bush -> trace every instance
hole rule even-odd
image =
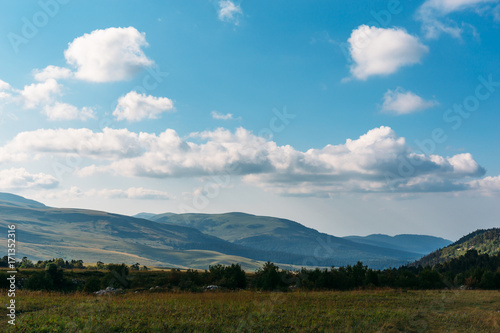
[[[26,282],[26,288],[30,290],[44,290],[67,291],[71,290],[73,286],[64,276],[63,270],[58,268],[55,263],[49,263],[44,271],[34,272],[28,279]]]
[[[101,287],[104,288],[108,287],[117,288],[128,288],[130,285],[130,281],[128,280],[129,270],[128,266],[125,264],[108,264],[106,267],[109,272],[101,279]]]
[[[232,264],[229,266],[225,266],[218,264],[219,265],[209,266],[208,279],[208,283],[231,289],[238,289],[236,288],[244,289],[246,286],[246,274],[242,269],[240,264]]]
[[[285,283],[286,277],[286,272],[281,271],[278,266],[270,262],[266,262],[264,266],[257,271],[255,275],[255,287],[258,289],[266,290],[270,291],[275,290],[282,290],[287,287]]]
[[[483,275],[479,284],[480,288],[485,289],[495,289],[496,287],[495,275],[494,273],[490,271],[486,271]]]
[[[85,283],[84,288],[83,286],[83,291],[89,293],[95,292],[99,290],[100,290],[101,282],[101,280],[97,277],[94,276],[94,277],[89,278]]]

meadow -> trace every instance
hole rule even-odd
[[[16,296],[17,319],[15,329],[7,324],[7,317],[2,315],[4,322],[0,324],[0,329],[5,332],[208,332],[423,332],[498,332],[500,328],[500,292],[481,290],[420,290],[382,289],[343,291],[302,291],[280,292],[237,291],[191,293],[185,292],[170,292],[160,289],[100,296],[77,292],[67,293],[19,290]],[[2,293],[1,304],[7,304],[6,294]]]

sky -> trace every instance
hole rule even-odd
[[[42,0],[22,2],[0,1],[0,192],[14,193],[52,206],[103,210],[123,214],[175,212],[220,213],[237,211],[292,219],[307,226],[336,236],[411,233],[434,235],[454,240],[478,228],[499,227],[500,167],[500,0],[351,1],[241,0],[100,1]]]

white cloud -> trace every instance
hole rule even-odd
[[[12,89],[10,85],[6,82],[2,80],[0,80],[0,91],[5,91],[10,90]]]
[[[451,20],[446,17],[450,13],[467,10],[474,10],[478,12],[490,12],[494,15],[496,15],[495,10],[497,9],[488,7],[487,5],[493,3],[498,3],[500,0],[426,0],[417,11],[416,18],[422,22],[422,28],[427,38],[433,39],[439,37],[443,32],[459,39],[463,31],[463,30],[455,21]]]
[[[481,194],[489,196],[491,195],[500,194],[500,174],[499,176],[493,177],[491,176],[481,179],[470,182],[470,184],[471,188],[477,191]]]
[[[231,113],[223,114],[216,111],[212,111],[211,114],[213,119],[222,120],[228,120],[233,119],[233,115]]]
[[[131,78],[141,70],[153,64],[153,61],[146,57],[142,48],[148,45],[146,41],[145,34],[140,32],[132,26],[127,28],[111,28],[100,30],[95,30],[89,34],[86,34],[73,40],[69,45],[64,54],[67,62],[77,68],[75,76],[78,79],[95,82],[106,82],[126,80]]]
[[[410,91],[405,91],[399,87],[395,90],[388,90],[385,94],[383,99],[382,111],[393,113],[399,115],[412,113],[418,111],[424,110],[433,107],[438,103],[435,101],[427,101],[423,99],[419,96]]]
[[[71,78],[73,75],[71,69],[59,67],[52,65],[48,66],[42,70],[35,70],[33,74],[36,81],[46,81],[52,79],[56,80],[63,79]]]
[[[24,105],[25,109],[32,109],[50,104],[52,104],[55,100],[55,96],[60,94],[62,86],[58,84],[56,80],[52,79],[48,79],[47,81],[40,83],[34,83],[30,85],[25,86],[23,90],[20,92],[20,96]]]
[[[354,62],[350,69],[353,77],[361,80],[365,80],[369,77],[375,75],[385,75],[394,73],[401,67],[420,63],[421,58],[428,52],[428,47],[422,44],[418,38],[407,33],[404,29],[398,28],[390,28],[386,29],[362,25],[353,31],[349,39],[351,57]]]
[[[138,121],[148,118],[149,119],[157,119],[161,113],[173,110],[173,101],[165,97],[155,97],[150,95],[140,94],[134,91],[132,91],[127,94],[119,98],[117,106],[113,113],[117,120]]]
[[[399,192],[463,191],[471,188],[468,184],[472,178],[484,175],[485,171],[470,154],[460,154],[449,157],[414,153],[410,146],[389,127],[379,127],[371,130],[357,139],[347,139],[344,144],[328,145],[321,149],[297,150],[290,146],[279,146],[274,142],[257,136],[241,127],[234,132],[221,128],[216,130],[190,134],[185,140],[170,128],[160,134],[130,132],[126,129],[115,130],[107,128],[100,132],[94,132],[88,129],[73,129],[41,130],[21,133],[0,149],[0,160],[8,161],[15,158],[29,160],[45,156],[74,154],[88,159],[77,172],[82,177],[104,172],[129,177],[175,178],[207,176],[212,174],[242,176],[244,181],[285,195],[324,196],[347,192],[385,192],[393,190]]]
[[[88,156],[101,159],[111,159],[132,157],[141,155],[144,149],[141,145],[141,138],[146,138],[151,135],[145,133],[137,134],[124,129],[116,129],[105,128],[102,132],[96,133],[89,129],[41,129],[33,131],[22,132],[18,134],[8,143],[4,147],[0,147],[0,162],[3,154],[5,162],[8,160],[4,156],[18,157],[15,161],[20,161],[24,157],[25,159],[27,155],[19,155],[25,152],[35,153],[34,157],[44,153],[77,154],[86,157]]]
[[[12,87],[7,82],[0,80],[0,102],[8,102],[12,101],[12,92],[11,94]]]
[[[230,22],[234,23],[234,24],[238,25],[239,21],[238,20],[239,16],[243,13],[240,6],[235,4],[233,1],[225,0],[221,0],[218,2],[219,8],[218,17],[221,21]]]
[[[57,82],[53,77],[63,77],[58,74],[58,69],[50,69],[47,71],[42,71],[35,74],[36,78],[40,73],[41,77],[37,77],[43,82],[38,83],[34,83],[24,86],[23,90],[14,89],[4,82],[0,80],[0,99],[8,103],[13,102],[20,104],[26,109],[41,109],[42,113],[47,116],[48,120],[52,121],[63,120],[74,120],[78,119],[83,121],[96,117],[93,109],[88,107],[84,107],[80,109],[72,105],[66,103],[58,102],[56,97],[62,93],[62,85]],[[2,87],[9,90],[2,92]]]
[[[56,102],[56,103],[52,105],[48,105],[44,107],[44,113],[50,121],[65,120],[74,120],[78,119],[83,121],[96,117],[93,109],[88,107],[84,107],[81,109],[69,104]]]
[[[43,173],[33,174],[29,173],[26,169],[22,168],[12,168],[10,169],[0,170],[0,189],[3,190],[24,189],[43,188],[53,188],[58,186],[58,182],[57,179],[50,175],[44,174]]]

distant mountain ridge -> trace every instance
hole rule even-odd
[[[305,266],[325,267],[351,265],[361,261],[373,268],[397,267],[422,257],[419,253],[389,247],[364,243],[321,233],[291,220],[240,213],[212,214],[153,214],[143,213],[133,217],[99,211],[48,207],[41,203],[3,192],[0,196],[0,224],[17,223],[18,227],[16,235],[19,255],[27,256],[33,260],[39,260],[60,257],[67,259],[81,259],[87,262],[123,262],[130,264],[137,262],[150,266],[160,266],[190,268],[206,268],[210,265],[219,264],[241,263],[244,268],[251,270],[260,267],[265,260],[298,268]],[[0,239],[0,246],[6,246],[5,239]]]
[[[469,250],[473,249],[477,251],[481,254],[495,255],[500,253],[500,228],[493,228],[489,229],[480,229],[462,237],[457,241],[444,248],[440,249],[429,254],[409,265],[412,266],[433,266],[440,263],[443,263],[452,259],[457,258],[465,254]]]
[[[236,213],[213,214],[177,214],[169,213],[156,215],[149,218],[155,222],[169,223],[191,227],[203,232],[230,242],[255,249],[284,252],[308,255],[311,261],[329,258],[336,265],[354,264],[359,260],[373,267],[398,266],[420,257],[428,252],[423,252],[422,247],[418,247],[420,252],[412,252],[402,246],[397,247],[392,244],[382,244],[382,242],[364,242],[358,239],[354,241],[346,238],[337,237],[322,233],[290,220],[235,212]],[[427,241],[435,238],[430,236],[422,236]],[[408,236],[414,238],[414,248],[418,236]],[[442,240],[448,245],[451,241]]]
[[[446,247],[452,243],[452,241],[438,237],[422,235],[407,234],[403,234],[392,236],[381,234],[373,234],[366,236],[351,236],[343,237],[344,239],[348,239],[356,242],[368,244],[400,250],[408,251],[424,255],[428,254],[440,248]]]

